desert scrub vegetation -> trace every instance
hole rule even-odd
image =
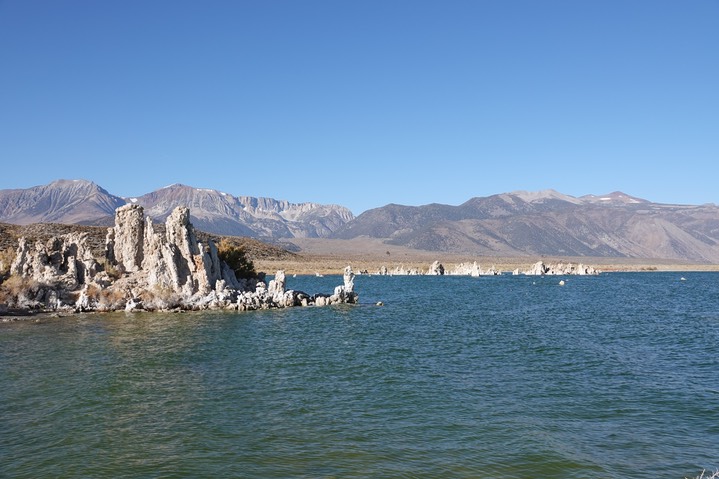
[[[15,248],[9,247],[1,251],[0,252],[0,281],[9,276],[10,268],[15,257],[16,253]]]
[[[241,246],[237,246],[226,239],[222,239],[218,245],[218,256],[223,261],[235,272],[235,274],[238,279],[250,279],[258,276],[253,263],[248,257],[245,251]]]
[[[244,250],[246,256],[251,260],[266,259],[292,259],[298,255],[284,248],[294,246],[292,245],[269,244],[256,239],[245,237],[216,235],[200,231],[196,231],[198,241],[205,243],[210,239],[217,245],[223,242],[230,245],[238,247]]]
[[[40,285],[37,281],[19,276],[13,275],[4,280],[0,285],[0,303],[7,304],[15,304],[22,301],[26,301],[34,299],[40,292]]]
[[[100,311],[110,311],[119,309],[125,306],[127,296],[126,292],[120,289],[108,288],[103,288],[93,284],[89,284],[85,293],[92,304]]]
[[[149,310],[162,310],[171,309],[181,306],[181,298],[171,287],[155,284],[152,289],[143,292],[141,299],[145,308]]]
[[[100,265],[101,264],[103,269],[112,280],[118,280],[122,275],[121,271],[106,258],[100,260],[96,259]]]

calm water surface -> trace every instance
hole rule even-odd
[[[427,478],[681,478],[719,467],[719,273],[641,273],[569,278],[562,288],[557,277],[357,277],[362,305],[240,313],[132,314],[88,315],[0,325],[0,477],[175,477],[322,478],[382,477]],[[309,292],[330,291],[341,278],[288,278],[288,286]]]

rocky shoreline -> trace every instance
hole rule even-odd
[[[347,265],[342,282],[329,294],[311,294],[286,288],[285,270],[278,270],[272,280],[266,283],[263,275],[246,279],[237,278],[233,269],[222,259],[213,240],[205,236],[201,242],[190,220],[189,208],[177,207],[162,225],[156,227],[140,205],[128,204],[116,209],[114,227],[107,229],[103,258],[98,259],[97,245],[88,243],[88,233],[70,232],[32,243],[21,236],[8,276],[0,285],[0,315],[22,317],[40,312],[59,313],[119,311],[251,310],[300,306],[319,306],[357,302],[359,296],[354,291],[354,271]],[[376,271],[363,270],[359,274],[392,275],[419,275],[490,276],[503,274],[493,266],[484,270],[476,261],[462,263],[446,268],[437,260],[426,269],[382,266]],[[568,263],[546,264],[539,260],[524,271],[517,269],[510,273],[516,275],[595,275],[600,273],[591,266]]]
[[[127,204],[116,210],[114,227],[108,229],[105,245],[105,258],[100,261],[93,255],[84,233],[69,233],[31,244],[24,238],[20,239],[16,255],[9,269],[10,275],[3,283],[0,312],[61,312],[126,311],[174,311],[220,309],[240,311],[298,306],[319,306],[357,302],[358,296],[354,291],[354,274],[350,267],[345,268],[343,282],[330,294],[309,294],[299,291],[287,290],[284,271],[277,271],[274,279],[266,284],[263,277],[238,279],[228,264],[220,259],[217,247],[211,239],[200,243],[190,220],[189,208],[177,207],[167,219],[163,233],[156,232],[151,219],[145,218],[142,206]]]

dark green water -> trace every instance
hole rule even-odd
[[[0,477],[217,477],[594,478],[684,478],[719,467],[719,274],[703,273],[672,274],[644,273],[570,278],[562,288],[557,277],[357,277],[362,305],[240,313],[133,314],[91,315],[0,325]],[[288,286],[309,292],[328,291],[342,280],[336,278],[288,278]]]

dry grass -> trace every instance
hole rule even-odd
[[[29,299],[37,294],[40,286],[38,282],[29,278],[14,275],[8,278],[0,284],[0,304],[16,304],[21,298]]]
[[[298,255],[289,251],[282,246],[293,246],[291,245],[279,245],[269,244],[252,238],[232,236],[223,236],[196,231],[198,241],[205,241],[210,238],[219,247],[222,243],[225,248],[232,247],[238,248],[245,252],[248,258],[253,261],[264,258],[291,259]]]
[[[113,281],[118,280],[122,275],[119,269],[112,264],[105,258],[100,263],[103,267],[103,269],[107,274]]]
[[[177,307],[181,304],[181,298],[171,287],[156,285],[151,290],[143,291],[142,298],[144,307],[149,310],[156,310],[171,309]]]
[[[95,304],[97,309],[101,311],[110,311],[119,309],[125,306],[126,296],[124,291],[115,288],[107,289],[101,288],[95,285],[89,285],[87,291],[87,295],[91,303]]]
[[[8,247],[0,251],[0,282],[2,278],[8,274],[13,261],[14,261],[16,254],[16,249],[12,247]]]

